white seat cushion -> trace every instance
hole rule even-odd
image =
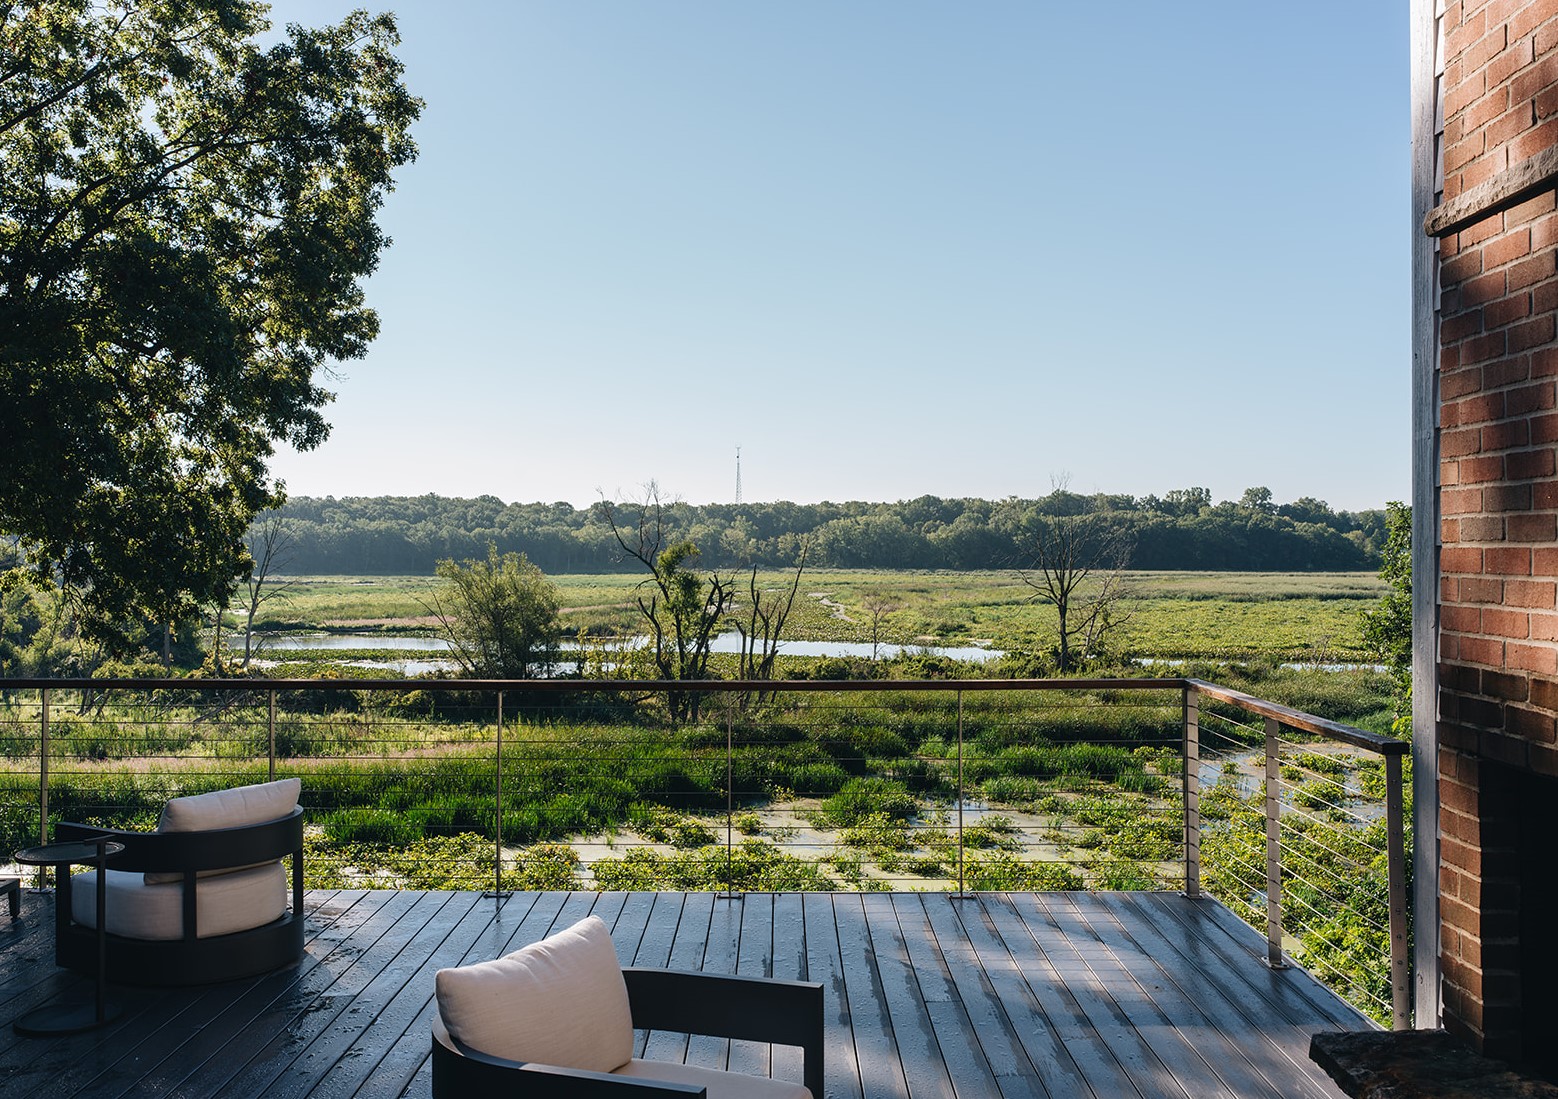
[[[198,880],[196,891],[197,937],[206,938],[260,927],[280,917],[288,907],[288,877],[280,863],[268,863],[255,868]],[[106,920],[108,932],[128,938],[147,940],[176,940],[183,937],[182,883],[147,884],[142,873],[109,870],[106,879]],[[96,870],[72,875],[71,910],[75,922],[96,928]]]
[[[808,1088],[796,1083],[681,1064],[635,1058],[615,1071],[614,1075],[642,1078],[705,1087],[709,1099],[813,1099]]]
[[[158,826],[157,832],[196,832],[267,823],[287,816],[297,807],[301,785],[297,777],[265,783],[232,788],[172,799],[165,804]],[[145,873],[145,880],[148,885],[182,881],[180,873],[155,871]],[[229,870],[202,870],[201,877],[225,874]]]
[[[625,982],[605,923],[593,915],[553,936],[492,961],[438,971],[434,982],[440,1015],[450,1035],[476,1051],[511,1060],[540,1063],[608,1073],[626,1064],[632,1056],[633,1028]]]

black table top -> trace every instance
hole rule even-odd
[[[110,840],[102,841],[83,840],[58,842],[19,850],[12,856],[15,862],[26,865],[43,865],[93,863],[120,853],[125,849],[122,842]]]

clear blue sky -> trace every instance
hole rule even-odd
[[[294,495],[422,494],[586,503],[649,481],[692,502],[731,500],[739,444],[746,500],[1041,495],[1064,473],[1074,490],[1151,493],[1204,484],[1221,500],[1263,483],[1282,501],[1309,494],[1354,509],[1409,495],[1409,148],[1407,4],[1327,0],[1303,6],[1209,0],[1190,5],[888,0],[517,0],[502,3],[398,2],[408,84],[428,104],[416,134],[421,150],[382,212],[394,243],[367,289],[383,329],[367,358],[341,365],[330,441],[311,454],[280,453],[273,466]],[[352,4],[301,0],[273,5],[276,23],[333,21]]]

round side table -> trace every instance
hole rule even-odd
[[[121,1013],[123,1007],[110,1003],[107,996],[106,967],[106,860],[122,852],[125,845],[105,835],[84,840],[53,843],[20,850],[13,857],[18,864],[37,866],[55,866],[57,882],[74,865],[91,865],[97,869],[96,890],[96,930],[98,961],[95,988],[95,1002],[51,1004],[34,1009],[13,1021],[13,1028],[19,1034],[27,1036],[61,1035],[86,1031],[106,1024]],[[67,912],[57,918],[69,918]]]

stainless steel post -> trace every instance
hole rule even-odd
[[[1186,897],[1197,898],[1200,894],[1200,853],[1199,840],[1200,824],[1199,801],[1199,693],[1196,689],[1188,687],[1183,690],[1183,790],[1184,812],[1185,890]]]
[[[1266,960],[1272,969],[1286,968],[1282,947],[1280,829],[1280,724],[1275,718],[1265,718],[1265,762],[1266,794],[1265,803],[1267,874],[1266,895],[1268,955]]]
[[[964,819],[964,770],[963,766],[964,728],[963,693],[958,689],[957,696],[957,831],[958,886],[957,897],[967,897],[965,877]]]
[[[717,895],[721,899],[738,899],[740,895],[734,890],[733,879],[733,726],[735,699],[734,694],[728,694],[726,702],[726,726],[727,738],[726,755],[727,773],[726,778],[727,812],[726,817],[727,856],[725,875],[726,879],[724,892]]]
[[[50,735],[49,729],[51,692],[50,688],[43,688],[41,692],[40,779],[40,818],[39,845],[48,844],[48,819],[49,807],[48,802]],[[41,891],[47,888],[47,869],[43,866],[38,866],[36,888]]]
[[[276,691],[272,688],[268,693],[268,771],[269,779],[274,781],[276,776]]]
[[[1392,1004],[1392,1025],[1394,1030],[1409,1030],[1412,1025],[1412,968],[1407,926],[1408,919],[1406,890],[1402,759],[1400,755],[1392,754],[1385,756],[1387,841]]]
[[[504,896],[501,879],[503,819],[503,710],[504,692],[500,689],[497,693],[495,800],[496,818],[494,832],[494,885],[491,895],[500,901]]]

